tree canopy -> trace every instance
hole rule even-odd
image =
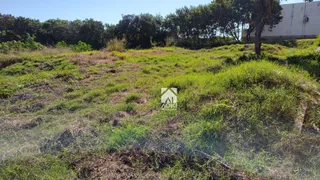
[[[145,14],[135,15],[124,15],[117,25],[107,24],[91,19],[70,21],[57,19],[51,19],[44,22],[28,18],[20,17],[15,17],[11,15],[0,14],[0,42],[13,41],[24,41],[30,36],[35,38],[35,40],[45,45],[56,45],[59,41],[63,41],[69,44],[76,44],[81,41],[91,45],[95,49],[99,49],[105,47],[108,41],[114,38],[121,39],[125,37],[127,48],[148,48],[154,45],[163,46],[171,39],[176,45],[195,49],[220,45],[219,43],[240,42],[243,28],[245,26],[249,27],[247,31],[248,35],[255,31],[255,38],[261,41],[261,34],[266,24],[272,28],[282,20],[281,11],[282,9],[278,0],[216,0],[206,5],[183,7],[170,14],[165,17],[158,15]],[[260,45],[257,41],[255,45]]]

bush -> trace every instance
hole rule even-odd
[[[26,49],[33,50],[39,50],[43,48],[44,47],[43,45],[39,43],[34,40],[34,37],[28,36],[24,44],[24,48]]]
[[[314,43],[315,43],[316,46],[320,46],[320,35],[318,35],[317,38]]]
[[[176,39],[173,37],[167,37],[165,40],[166,43],[164,44],[168,47],[173,46],[176,44]]]
[[[111,40],[110,40],[107,45],[107,51],[116,51],[123,52],[125,49],[125,40],[123,39],[124,40],[119,40],[116,38]]]
[[[19,41],[12,41],[4,42],[0,43],[0,53],[9,53],[11,51],[15,51],[32,50],[39,50],[43,48],[44,46],[39,43],[35,41],[33,37],[28,37],[26,41],[25,42]]]
[[[56,46],[58,48],[64,48],[68,47],[67,43],[65,41],[61,41],[57,43]]]
[[[78,52],[91,51],[92,49],[91,45],[84,43],[86,42],[79,41],[77,45],[72,45],[71,48],[73,51]]]

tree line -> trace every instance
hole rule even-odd
[[[36,41],[44,45],[49,45],[53,46],[62,40],[68,44],[75,44],[81,41],[91,45],[95,49],[102,49],[112,39],[116,38],[121,39],[125,38],[127,48],[147,48],[155,46],[175,45],[194,49],[215,46],[230,42],[240,42],[243,28],[247,28],[246,32],[248,35],[255,32],[256,39],[260,41],[261,33],[266,24],[271,28],[282,20],[281,11],[282,9],[278,0],[217,0],[205,5],[178,8],[175,12],[163,17],[159,15],[144,14],[136,15],[124,15],[117,25],[107,24],[92,19],[68,21],[69,20],[52,19],[42,22],[38,20],[22,17],[15,17],[11,15],[4,14],[0,14],[0,42],[13,41],[24,41],[30,37],[34,37]],[[256,47],[260,43],[256,42]]]

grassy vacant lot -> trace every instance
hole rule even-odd
[[[316,48],[311,40],[299,41],[294,47],[271,44],[263,45],[264,56],[258,59],[253,53],[253,45],[233,45],[195,51],[172,47],[146,50],[130,50],[123,52],[112,52],[96,51],[77,53],[61,49],[46,49],[39,51],[17,53],[13,55],[0,54],[0,179],[61,179],[86,178],[131,179],[249,179],[253,178],[298,179],[320,179],[320,129],[320,54],[315,52]],[[160,90],[165,87],[178,87],[178,111],[163,111],[160,107]]]

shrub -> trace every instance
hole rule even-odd
[[[23,44],[25,49],[34,50],[39,50],[43,48],[43,45],[39,43],[34,40],[34,37],[28,36],[24,44]]]
[[[91,51],[92,49],[91,45],[84,43],[86,42],[79,41],[77,45],[72,45],[71,48],[73,51],[78,52]]]
[[[320,46],[320,35],[318,35],[314,43],[315,43],[316,46]]]
[[[58,48],[66,48],[67,47],[67,43],[65,41],[61,41],[57,43],[56,46]]]
[[[172,46],[174,46],[176,43],[176,39],[172,37],[167,37],[165,41],[166,43],[165,44],[167,47]]]
[[[124,40],[119,40],[116,38],[111,40],[110,40],[107,45],[107,51],[116,51],[123,52],[125,49],[125,40],[123,39]]]
[[[0,53],[9,53],[11,51],[15,51],[32,50],[39,50],[43,48],[44,46],[39,43],[35,41],[33,37],[28,37],[26,41],[25,42],[19,41],[12,41],[4,42],[0,43]]]

